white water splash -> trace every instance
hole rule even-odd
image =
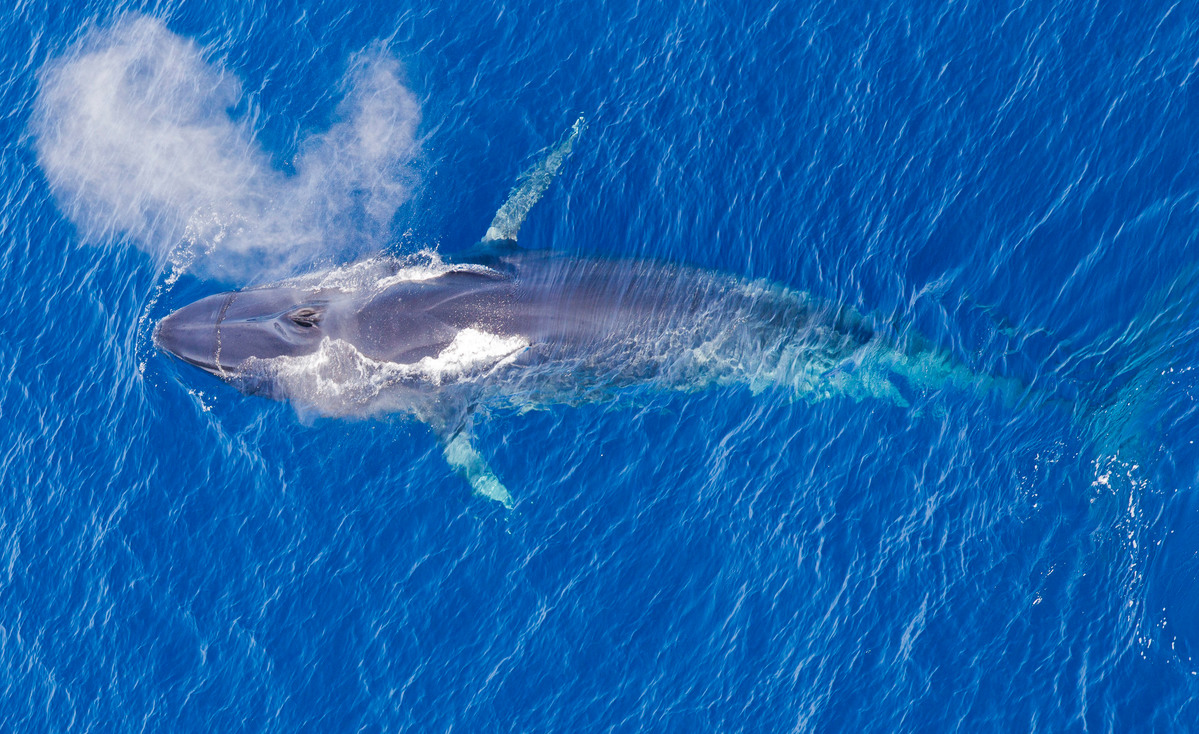
[[[89,242],[106,243],[118,236],[129,237],[162,267],[187,268],[202,275],[240,282],[278,278],[319,260],[346,259],[383,247],[397,209],[410,197],[414,177],[405,166],[416,153],[415,131],[421,115],[415,97],[401,84],[399,62],[380,48],[367,49],[351,60],[343,83],[347,91],[330,128],[301,144],[293,176],[277,170],[257,143],[249,124],[228,114],[242,98],[240,82],[197,43],[174,34],[159,19],[133,15],[92,32],[42,69],[31,130],[39,164],[61,206]]]
[[[425,249],[411,255],[400,257],[384,256],[372,257],[326,271],[320,271],[287,279],[280,284],[304,289],[319,290],[335,289],[347,293],[381,292],[394,285],[406,282],[429,281],[451,272],[468,272],[497,275],[496,271],[481,265],[466,263],[446,263],[436,251]]]
[[[487,374],[514,361],[530,344],[523,337],[504,337],[469,328],[458,331],[452,342],[436,355],[425,357],[414,363],[403,364],[370,359],[347,341],[325,338],[315,353],[299,357],[286,356],[267,359],[252,358],[239,367],[239,372],[254,380],[265,380],[299,408],[330,416],[365,415],[394,411],[419,413],[422,405],[434,395],[426,388],[440,386],[451,381]]]

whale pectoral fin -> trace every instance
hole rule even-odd
[[[476,493],[500,503],[510,510],[513,506],[513,500],[511,495],[492,470],[481,454],[475,449],[465,431],[458,433],[443,443],[443,452],[448,464],[467,480]]]
[[[546,191],[565,159],[570,153],[573,145],[585,126],[584,119],[581,115],[561,141],[551,149],[540,162],[523,174],[507,199],[497,212],[480,244],[487,245],[495,243],[515,244],[518,231],[530,210]]]

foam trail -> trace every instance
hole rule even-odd
[[[415,131],[421,114],[416,99],[400,82],[400,64],[380,47],[369,48],[351,60],[334,126],[302,143],[292,176],[275,169],[246,122],[232,119],[227,111],[242,101],[240,82],[196,43],[171,33],[159,19],[133,15],[93,32],[41,69],[35,110],[30,127],[38,162],[62,208],[89,242],[104,243],[127,236],[165,268],[240,282],[277,278],[318,261],[347,260],[385,246],[395,212],[410,196],[414,178],[406,165],[416,153]]]

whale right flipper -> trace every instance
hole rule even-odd
[[[561,141],[536,165],[521,175],[517,185],[495,215],[480,244],[503,242],[515,243],[519,229],[527,215],[548,188],[565,159],[571,152],[573,144],[585,127],[584,119],[581,115]]]
[[[416,417],[432,429],[441,444],[443,455],[448,465],[467,481],[475,493],[501,504],[508,509],[512,509],[514,502],[511,494],[491,468],[483,455],[473,446],[473,406],[467,402],[458,400],[441,401],[432,411]]]

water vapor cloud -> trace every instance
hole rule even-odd
[[[189,268],[201,276],[236,282],[280,277],[317,261],[345,260],[385,246],[397,209],[411,196],[419,103],[402,82],[400,63],[382,48],[367,48],[349,61],[333,126],[301,143],[292,174],[278,170],[260,147],[248,123],[229,114],[242,99],[240,80],[213,60],[203,47],[170,31],[161,20],[145,16],[129,16],[91,32],[41,70],[35,112],[30,127],[37,159],[60,206],[89,242],[103,244],[126,238],[150,254],[161,267]]]

